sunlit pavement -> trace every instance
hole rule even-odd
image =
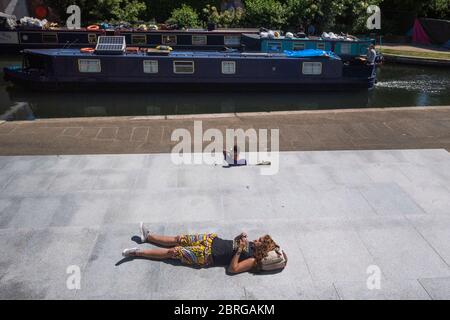
[[[223,168],[219,165],[173,165],[169,154],[141,155],[43,156],[0,157],[0,299],[84,299],[128,298],[139,299],[364,299],[450,299],[450,153],[442,150],[341,151],[289,152],[280,154],[280,172],[272,176],[261,176],[259,167]],[[122,260],[121,249],[134,246],[140,220],[146,222],[153,232],[169,235],[194,232],[216,232],[229,239],[245,229],[252,239],[269,232],[288,254],[288,267],[281,273],[270,275],[243,274],[229,277],[223,267],[198,270],[162,262],[143,260]],[[80,267],[81,289],[68,290],[69,266]],[[374,270],[382,272],[379,289],[373,287]]]

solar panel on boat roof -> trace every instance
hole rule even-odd
[[[120,44],[124,43],[125,39],[125,37],[123,36],[100,36],[98,40],[98,43],[101,44]]]
[[[126,47],[125,37],[123,36],[100,36],[99,38],[95,49],[97,53],[122,53],[125,51]]]
[[[122,45],[120,44],[99,44],[96,49],[99,50],[122,50]]]

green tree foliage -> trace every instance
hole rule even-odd
[[[339,31],[346,31],[356,33],[364,33],[368,32],[366,25],[369,15],[367,12],[367,8],[371,5],[375,5],[380,6],[383,0],[358,1],[350,0],[342,0],[342,7],[340,7],[342,10],[339,16],[335,20],[335,28]]]
[[[367,18],[368,18],[367,9],[368,5],[379,5],[382,0],[361,1],[349,0],[286,0],[288,16],[288,26],[292,28],[301,26],[305,27],[310,23],[314,24],[319,30],[324,31],[329,30],[351,32],[359,32],[364,31]]]
[[[394,11],[405,11],[410,12],[420,17],[425,17],[445,19],[450,20],[450,4],[449,0],[429,0],[425,1],[409,0],[384,0],[383,2],[382,9]]]
[[[245,15],[244,20],[247,26],[259,27],[274,28],[281,28],[285,26],[287,22],[287,6],[283,3],[279,1],[275,0],[244,0],[245,10]]]
[[[180,28],[188,28],[197,27],[201,25],[197,12],[193,8],[187,5],[183,4],[181,7],[173,10],[171,16],[167,21],[167,24],[177,25]]]
[[[123,1],[119,4],[114,7],[112,11],[113,16],[115,16],[117,20],[121,21],[134,22],[142,18],[144,13],[146,9],[146,4],[138,0],[133,0],[131,1]]]
[[[203,8],[205,8],[207,4],[213,5],[220,8],[221,0],[143,0],[147,5],[147,15],[148,19],[154,18],[156,21],[161,22],[166,21],[171,15],[173,10],[180,7],[180,5],[185,4],[193,8],[197,13],[201,12]]]
[[[79,5],[82,10],[82,25],[103,21],[128,21],[132,22],[139,19],[149,21],[154,18],[158,22],[166,21],[170,17],[180,20],[183,25],[195,24],[200,25],[199,14],[205,22],[215,22],[218,26],[229,27],[261,27],[291,29],[296,30],[302,24],[305,28],[308,23],[313,23],[318,31],[327,30],[353,32],[367,32],[365,25],[368,16],[366,10],[369,4],[381,5],[382,12],[391,13],[382,17],[382,25],[383,31],[390,30],[392,25],[404,15],[445,19],[450,19],[450,9],[449,0],[429,0],[425,1],[411,0],[243,0],[245,10],[230,10],[220,13],[221,0],[44,0],[46,4],[54,9],[64,22],[66,15],[66,8],[72,4]],[[180,10],[180,4],[192,8],[174,12],[175,9]],[[396,15],[398,10],[402,15]],[[177,17],[172,17],[175,12]]]
[[[62,20],[67,16],[66,12],[67,6],[74,4],[79,6],[81,9],[82,24],[86,24],[95,23],[101,21],[122,21],[133,22],[144,17],[143,15],[146,11],[146,4],[141,0],[98,0],[94,1],[90,0],[45,0],[46,4],[57,11]]]
[[[382,17],[382,29],[383,33],[396,34],[405,34],[413,25],[415,17],[425,17],[450,20],[450,7],[449,0],[429,0],[425,1],[407,0],[383,0],[381,5]]]
[[[436,18],[444,19],[446,20],[450,20],[450,4],[449,0],[433,0],[425,11],[424,14],[431,17]]]
[[[310,23],[320,26],[325,29],[330,25],[334,24],[336,16],[342,12],[343,8],[342,0],[287,0],[288,23],[291,27],[304,26],[306,29],[306,25]]]
[[[208,4],[202,11],[204,17],[204,21],[208,23],[212,23],[219,27],[237,27],[241,26],[242,20],[244,16],[244,10],[241,8],[226,10],[221,12],[214,6]]]

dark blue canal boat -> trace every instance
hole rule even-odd
[[[37,49],[24,51],[23,66],[4,68],[5,80],[40,90],[47,89],[55,90],[81,88],[99,89],[104,88],[110,89],[118,87],[122,90],[132,88],[148,90],[178,91],[207,90],[220,91],[229,89],[244,91],[253,90],[276,91],[282,90],[299,91],[305,90],[312,91],[322,90],[329,91],[368,89],[373,87],[376,77],[375,66],[358,62],[352,63],[344,62],[331,52],[308,50],[298,52],[272,53],[210,52],[174,52],[150,49],[128,51],[123,37],[112,37],[98,43],[95,52],[81,52],[75,49]]]

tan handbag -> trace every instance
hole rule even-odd
[[[285,267],[287,263],[287,257],[283,250],[280,248],[268,252],[267,256],[261,260],[261,270],[266,271],[270,271],[277,270],[285,268]]]

